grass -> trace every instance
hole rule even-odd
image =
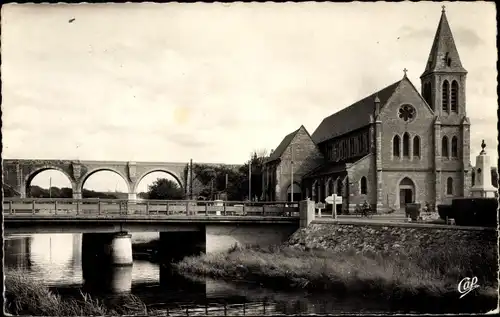
[[[148,315],[147,309],[140,299],[132,295],[126,295],[119,298],[112,303],[104,302],[98,299],[92,298],[87,294],[81,293],[81,298],[62,298],[59,294],[52,292],[49,288],[38,281],[30,279],[22,271],[6,271],[5,282],[5,309],[7,313],[14,315],[31,315],[54,316],[98,316],[121,315]]]
[[[485,248],[472,250],[451,244],[446,248],[435,250],[414,248],[405,253],[397,252],[378,254],[372,252],[356,253],[353,249],[343,253],[324,250],[312,250],[304,251],[285,246],[266,248],[232,248],[228,253],[218,253],[186,258],[173,266],[179,273],[202,275],[224,278],[260,281],[263,285],[337,291],[343,294],[359,293],[396,299],[419,296],[436,298],[451,295],[456,297],[458,282],[465,277],[477,276],[484,291],[490,291],[497,286],[497,264],[496,253]]]

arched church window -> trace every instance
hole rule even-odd
[[[419,136],[415,136],[413,140],[413,156],[418,157],[420,157],[420,140]]]
[[[458,140],[456,136],[453,136],[451,144],[451,153],[453,158],[457,158],[458,156]]]
[[[458,85],[457,81],[454,80],[452,83],[451,88],[451,111],[454,112],[458,112]]]
[[[366,195],[367,193],[367,178],[363,176],[360,181],[360,191],[362,195]]]
[[[450,176],[447,180],[447,195],[453,195],[453,180]]]
[[[442,138],[442,156],[445,157],[449,157],[449,147],[447,135]]]
[[[446,112],[448,112],[449,94],[449,82],[446,80],[444,80],[442,87],[442,110]]]
[[[395,157],[399,157],[400,155],[400,139],[399,135],[395,135],[393,139],[393,156]]]
[[[403,156],[405,157],[409,157],[410,139],[409,135],[406,131],[403,136]]]

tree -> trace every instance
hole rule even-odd
[[[248,197],[249,191],[249,176],[250,162],[251,164],[251,195],[253,196],[248,198],[251,199],[254,197],[261,197],[263,192],[262,183],[262,177],[264,164],[267,157],[267,151],[263,150],[259,150],[252,153],[251,159],[247,161],[244,165],[240,167],[239,171],[243,175],[244,181],[243,179],[242,189],[245,193],[244,197]]]
[[[213,193],[227,193],[227,200],[241,201],[248,197],[249,190],[248,186],[249,182],[249,161],[238,167],[223,165],[215,166],[203,164],[193,164],[193,171],[196,177],[193,181],[193,194],[197,196],[211,197],[213,183]],[[253,152],[251,157],[252,167],[252,196],[262,197],[262,172],[264,163],[267,156],[267,151],[263,150]],[[227,176],[227,187],[226,184],[226,174]]]
[[[241,181],[242,183],[241,174],[238,170],[230,166],[222,165],[215,166],[204,164],[193,164],[193,171],[196,176],[193,182],[193,193],[196,197],[201,196],[210,199],[214,198],[215,194],[221,194],[226,193],[226,200],[241,200]],[[226,184],[226,174],[227,176],[227,187]]]
[[[155,181],[152,185],[148,186],[147,199],[183,199],[184,195],[183,191],[177,183],[171,180],[164,178],[160,178]]]

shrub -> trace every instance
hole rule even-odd
[[[453,211],[453,209],[451,205],[439,205],[437,206],[439,215],[441,219],[445,220],[448,218],[454,218]]]
[[[410,203],[406,205],[406,214],[407,218],[408,216],[414,221],[418,220],[418,219],[420,215],[420,209],[421,205],[418,203]]]
[[[430,213],[434,213],[435,211],[435,207],[432,203],[426,202],[425,203],[425,207],[424,205],[425,212]]]
[[[461,198],[459,199],[454,199],[452,205],[453,212],[455,215],[455,221],[457,225],[466,226],[474,226],[497,227],[497,212],[498,202],[496,198]]]

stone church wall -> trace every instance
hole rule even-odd
[[[349,207],[350,211],[354,211],[356,204],[363,204],[365,200],[372,205],[376,205],[376,184],[375,157],[372,155],[370,155],[353,164],[348,171],[350,185],[349,192],[350,195],[349,200]],[[367,194],[362,196],[361,192],[361,185],[360,181],[363,176],[367,178]]]
[[[395,207],[399,210],[399,184],[404,177],[410,178],[413,182],[415,186],[415,202],[420,203],[424,206],[426,201],[432,203],[434,202],[435,198],[434,192],[435,186],[435,178],[433,172],[413,172],[385,171],[382,173],[383,185],[383,191],[382,204],[386,206],[389,201],[389,207]]]

